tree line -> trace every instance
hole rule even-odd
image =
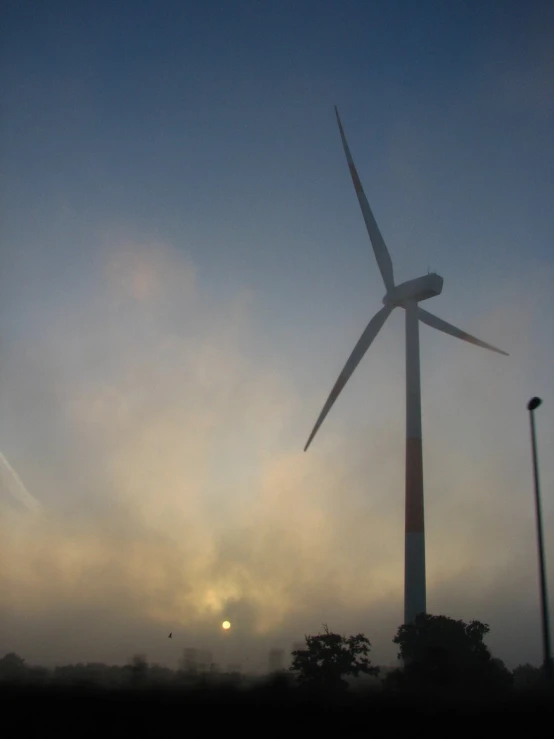
[[[389,671],[372,664],[370,658],[371,642],[363,633],[347,636],[333,632],[325,625],[320,633],[305,636],[305,647],[291,652],[292,662],[290,668],[272,676],[273,686],[297,686],[300,690],[323,693],[342,693],[356,687],[370,687],[391,694],[411,694],[429,690],[443,695],[506,694],[512,690],[534,691],[548,688],[544,669],[525,664],[510,671],[501,660],[492,655],[484,640],[490,629],[488,625],[475,620],[468,623],[441,615],[420,614],[413,623],[400,625],[393,641],[398,646],[398,667]],[[179,688],[203,682],[238,683],[243,678],[235,673],[192,675],[183,667],[177,670],[149,663],[144,655],[136,655],[124,667],[93,663],[62,666],[51,669],[27,665],[21,656],[9,652],[0,661],[0,683],[14,685],[100,687],[110,689],[142,687]]]

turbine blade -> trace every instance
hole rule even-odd
[[[421,321],[429,326],[439,330],[445,333],[473,344],[490,350],[509,357],[509,354],[487,343],[480,340],[448,323],[437,317],[418,307],[418,316]]]
[[[356,345],[338,378],[324,406],[316,423],[304,448],[304,452],[307,450],[317,431],[336,400],[341,391],[375,338],[389,315],[393,311],[393,306],[386,306],[379,310],[370,321]]]
[[[392,260],[368,202],[352,158],[342,125],[338,111],[337,106],[335,106],[335,111],[344,150],[352,179],[366,226],[373,248],[378,265],[380,271],[388,292],[394,288],[394,281]]]

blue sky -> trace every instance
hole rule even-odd
[[[136,649],[163,661],[154,637],[162,629],[184,630],[183,640],[215,640],[212,624],[235,607],[238,617],[237,651],[290,641],[324,622],[368,633],[383,661],[395,658],[390,639],[401,617],[403,504],[404,365],[402,315],[393,314],[305,456],[301,450],[336,376],[384,293],[344,158],[333,110],[336,102],[369,201],[390,250],[399,281],[435,270],[444,277],[444,293],[426,309],[511,353],[503,359],[422,327],[422,381],[430,610],[491,621],[493,646],[508,662],[540,659],[526,404],[533,393],[544,397],[540,430],[547,530],[552,532],[552,423],[554,77],[552,4],[545,2],[150,2],[42,3],[8,0],[3,6],[1,49],[0,328],[4,371],[0,373],[0,448],[44,507],[48,523],[18,519],[5,561],[22,561],[20,574],[3,572],[13,597],[5,612],[11,648],[34,659],[55,659],[62,606],[91,614],[101,606],[120,614],[140,600],[133,636],[117,655],[106,646],[119,627],[107,617],[95,646],[105,660],[122,660]],[[112,600],[133,577],[139,556],[159,560],[166,591],[165,609],[153,606],[161,573]],[[87,578],[98,577],[94,551],[111,549],[122,570],[99,578],[97,601],[83,595]],[[49,634],[50,654],[21,627],[20,612],[32,606],[36,633]],[[175,542],[177,521],[196,532],[188,550]],[[81,579],[65,570],[69,542],[75,542]],[[59,588],[41,590],[44,550],[52,551],[47,578]],[[291,583],[285,565],[301,558],[306,572]],[[87,647],[76,634],[66,658],[80,659]],[[354,585],[352,571],[367,566],[367,581]],[[106,519],[115,516],[113,539],[104,540]],[[195,586],[180,601],[181,577]],[[516,539],[522,548],[506,555],[506,542]],[[40,543],[30,554],[26,537]]]

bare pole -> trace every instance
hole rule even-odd
[[[534,412],[542,403],[541,398],[533,397],[527,405],[530,415],[531,438],[536,514],[540,589],[543,650],[543,660],[546,680],[551,683],[554,676],[551,655],[548,609],[548,602],[544,553],[544,545],[543,534],[538,461]]]

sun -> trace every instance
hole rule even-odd
[[[231,623],[227,620],[225,620],[222,624],[222,628],[225,630],[229,630],[231,627]]]

